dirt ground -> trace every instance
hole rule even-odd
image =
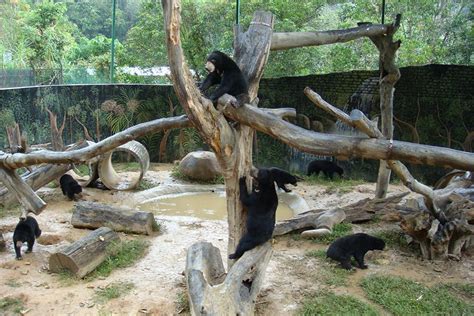
[[[67,280],[48,271],[48,260],[49,254],[87,234],[87,230],[75,229],[70,224],[71,214],[74,202],[68,201],[62,196],[59,188],[41,190],[41,194],[48,205],[41,215],[36,216],[44,235],[36,244],[33,253],[24,255],[24,261],[15,261],[12,240],[12,234],[19,214],[13,213],[0,219],[0,228],[7,243],[7,250],[0,253],[0,297],[20,298],[23,302],[23,309],[29,315],[141,315],[145,314],[162,315],[178,314],[179,295],[183,293],[186,250],[192,243],[203,240],[213,243],[225,254],[227,250],[227,222],[215,220],[202,220],[192,217],[156,216],[157,221],[161,224],[162,232],[154,236],[131,236],[135,238],[142,238],[149,241],[150,246],[145,257],[131,267],[115,271],[108,277],[91,281]],[[324,249],[328,246],[289,236],[275,238],[273,255],[268,268],[263,288],[257,304],[259,315],[291,315],[296,312],[305,296],[327,286],[320,282],[319,273],[321,268],[317,259],[306,256],[307,251]],[[349,276],[348,285],[343,287],[331,286],[332,290],[339,294],[350,294],[367,301],[358,283],[363,277],[375,273],[395,275],[430,284],[446,282],[474,283],[474,261],[472,257],[464,257],[461,261],[437,262],[422,261],[416,254],[389,248],[382,252],[367,258],[369,269],[356,271]],[[352,203],[367,197],[374,197],[375,184],[356,185],[351,192],[328,192],[325,187],[301,183],[293,190],[301,195],[311,208],[332,208]],[[86,188],[84,200],[94,201],[123,206],[135,206],[134,192],[114,192]],[[95,299],[95,292],[114,282],[130,282],[135,285],[129,293],[105,303],[98,303]],[[170,165],[154,165],[144,179],[164,186],[170,180]],[[388,229],[398,230],[396,223],[377,222],[369,225],[353,225],[354,232]],[[408,190],[400,185],[390,186],[389,194]],[[372,264],[375,257],[380,264]],[[130,238],[121,233],[121,238]]]

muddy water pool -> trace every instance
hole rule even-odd
[[[225,220],[227,215],[225,192],[200,192],[198,193],[183,193],[174,195],[170,195],[153,201],[144,203],[138,206],[141,210],[153,212],[156,215],[179,216],[189,216],[207,220]],[[279,221],[291,218],[294,216],[294,212],[286,203],[279,199],[279,203],[276,214],[276,220]]]

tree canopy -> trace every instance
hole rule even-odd
[[[112,5],[110,0],[90,1],[74,1],[70,0],[52,1],[15,0],[3,2],[0,6],[0,62],[1,68],[94,68],[100,73],[107,73],[110,57]],[[403,12],[403,21],[396,39],[402,39],[403,47],[399,53],[397,64],[403,66],[437,63],[446,64],[472,64],[474,56],[474,33],[473,22],[474,8],[470,0],[423,0],[419,1],[401,0],[394,2],[387,2],[385,14],[388,20],[397,12]],[[255,10],[266,10],[276,14],[275,32],[336,30],[356,26],[357,22],[369,21],[379,23],[381,19],[381,0],[338,1],[334,0],[314,0],[299,2],[276,0],[248,0],[241,2],[241,24],[247,27]],[[164,39],[162,8],[157,1],[149,0],[132,1],[118,0],[117,5],[116,25],[117,47],[117,66],[136,66],[143,67],[164,66],[168,64]],[[353,69],[376,69],[378,65],[377,54],[369,40],[362,39],[349,43],[310,47],[271,52],[264,77],[274,77],[345,71]],[[203,71],[203,62],[210,51],[218,49],[228,53],[232,53],[233,28],[235,21],[235,1],[213,0],[183,0],[183,48],[191,67],[199,72]],[[133,78],[119,77],[119,80],[133,81]]]

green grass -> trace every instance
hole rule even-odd
[[[179,170],[179,166],[174,166],[171,172],[171,175],[173,178],[189,182],[201,184],[224,184],[224,176],[220,175],[213,179],[209,181],[200,181],[193,179],[190,178],[185,175]]]
[[[402,231],[384,230],[383,231],[379,231],[372,234],[376,237],[383,239],[385,242],[387,247],[393,248],[404,249],[408,248],[409,246],[404,235]]]
[[[137,171],[141,170],[140,169],[140,164],[137,162],[127,162],[115,163],[114,161],[113,165],[114,169],[118,172]]]
[[[161,225],[162,224],[158,223],[155,219],[152,224],[152,228],[153,232],[157,232],[161,231]]]
[[[469,305],[464,301],[452,294],[449,290],[442,286],[434,286],[430,288],[413,281],[398,277],[374,275],[366,278],[362,280],[361,285],[370,300],[382,306],[387,310],[395,315],[468,315],[474,313],[474,305]]]
[[[75,165],[74,167],[74,171],[77,175],[82,176],[89,176],[90,174],[89,166],[84,164],[80,164],[82,165]]]
[[[105,288],[96,290],[95,293],[95,297],[94,301],[95,301],[99,303],[104,303],[108,302],[108,301],[119,297],[127,293],[133,288],[134,288],[134,284],[133,283],[123,282],[120,282],[116,283],[112,283],[106,286]]]
[[[157,186],[156,184],[148,180],[144,179],[142,179],[139,184],[137,188],[137,190],[141,191],[150,189]]]
[[[337,295],[330,292],[322,293],[322,292],[310,297],[306,298],[302,307],[298,310],[297,315],[303,316],[324,315],[378,315],[377,311],[369,305],[353,297],[346,295]]]
[[[461,295],[469,299],[474,301],[474,285],[472,284],[451,283],[450,283],[439,285],[442,287],[457,295]]]
[[[178,291],[177,297],[175,302],[176,306],[176,313],[182,315],[190,314],[189,303],[188,297],[186,292],[184,291],[180,291],[179,293]]]
[[[325,259],[326,257],[326,250],[324,249],[318,249],[320,250],[315,250],[307,252],[306,255],[307,256],[319,259]]]
[[[328,191],[335,191],[339,189],[347,190],[351,191],[355,186],[367,183],[368,182],[360,179],[350,179],[340,178],[336,175],[333,180],[328,179],[323,175],[316,176],[312,175],[310,176],[303,176],[304,181],[311,185],[319,185],[326,186]]]
[[[129,240],[127,241],[121,241],[117,243],[112,244],[107,250],[109,254],[105,261],[100,264],[93,272],[85,278],[89,280],[99,277],[106,277],[110,275],[114,270],[131,266],[132,265],[144,256],[147,249],[149,245],[148,242],[141,240]]]
[[[7,207],[4,207],[0,206],[0,218],[2,218],[10,216],[17,216],[17,218],[19,218],[21,213],[20,206],[17,204],[15,204],[15,205]]]
[[[21,282],[20,284],[16,279],[8,279],[4,284],[10,287],[16,288],[21,286]]]
[[[18,298],[8,297],[2,297],[4,298],[0,298],[0,314],[5,315],[9,313],[20,314],[20,313],[24,308],[24,304],[22,300]]]
[[[326,257],[326,250],[320,249],[322,250],[315,250],[307,252],[306,256],[315,258],[320,261],[319,265],[318,265],[320,269],[317,274],[317,281],[321,282],[329,286],[343,286],[347,285],[347,278],[356,271],[350,271],[343,269],[334,261]]]
[[[334,226],[331,234],[329,234],[317,237],[312,237],[311,240],[317,243],[320,243],[329,244],[338,238],[349,234],[352,232],[352,225],[349,223],[341,223],[334,225]]]

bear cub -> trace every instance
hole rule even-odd
[[[327,178],[333,179],[333,177],[334,173],[338,173],[340,177],[343,175],[343,169],[340,167],[334,162],[326,160],[314,160],[309,163],[309,164],[307,168],[307,175],[309,176],[314,173],[314,174],[319,175],[320,171],[322,171]]]
[[[364,255],[370,250],[383,250],[385,246],[385,242],[381,239],[364,233],[357,233],[336,239],[329,247],[327,251],[327,257],[340,262],[342,267],[348,270],[352,269],[351,262],[351,257],[353,256],[361,269],[368,269],[364,262]]]
[[[34,243],[36,238],[40,237],[41,231],[35,218],[27,215],[26,219],[22,219],[21,218],[14,231],[13,238],[14,247],[16,255],[16,260],[22,260],[21,251],[22,244],[26,241],[28,247],[26,253],[32,252]]]
[[[78,194],[82,193],[82,188],[80,184],[70,175],[68,174],[64,174],[60,179],[60,185],[63,195],[65,195],[71,200],[75,200],[75,195]]]

